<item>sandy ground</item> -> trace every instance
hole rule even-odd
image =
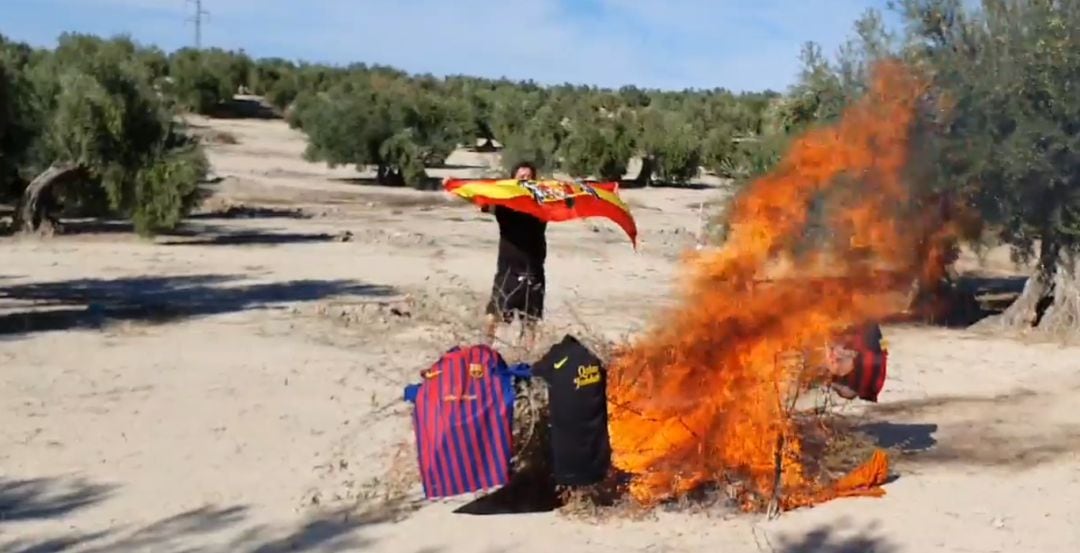
[[[302,137],[278,121],[202,121],[237,136],[239,144],[214,146],[210,156],[221,182],[214,186],[216,213],[197,214],[178,235],[138,241],[121,224],[99,225],[79,234],[48,240],[7,238],[0,242],[0,399],[5,422],[0,429],[0,551],[189,552],[366,551],[391,553],[605,551],[752,552],[1049,552],[1080,548],[1080,411],[1080,358],[1076,349],[988,337],[957,329],[889,327],[890,377],[879,406],[856,406],[883,444],[903,451],[885,498],[841,500],[786,514],[777,520],[663,512],[643,520],[590,523],[551,513],[483,517],[451,513],[462,501],[433,502],[399,522],[357,515],[353,505],[370,480],[386,473],[397,444],[411,439],[400,388],[456,339],[473,337],[479,325],[468,322],[491,281],[497,234],[490,218],[440,195],[356,185],[354,171],[304,163]],[[556,225],[550,230],[549,309],[552,326],[585,323],[612,336],[635,332],[667,297],[680,251],[693,243],[699,204],[720,198],[719,191],[626,191],[641,227],[642,245],[636,254],[612,224],[579,222]],[[459,174],[476,174],[491,160],[461,152],[451,160]],[[265,208],[246,217],[230,217],[219,209],[232,203]]]

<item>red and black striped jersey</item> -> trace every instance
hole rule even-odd
[[[853,370],[835,380],[835,382],[851,390],[857,398],[872,402],[876,402],[886,380],[888,354],[880,327],[877,323],[872,323],[854,330],[845,336],[842,341],[843,345],[856,353],[853,363]]]

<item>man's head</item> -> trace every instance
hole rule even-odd
[[[513,178],[521,180],[536,180],[537,176],[537,171],[534,165],[528,162],[519,162],[514,167],[512,171]]]

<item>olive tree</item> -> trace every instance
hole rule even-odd
[[[982,9],[971,10],[958,0],[909,0],[900,6],[914,38],[911,47],[920,60],[933,69],[940,107],[931,152],[936,152],[931,175],[937,188],[965,200],[1002,242],[1009,245],[1018,261],[1033,261],[1035,270],[1020,296],[1001,317],[986,322],[1010,328],[1038,328],[1071,332],[1080,331],[1080,291],[1076,271],[1076,255],[1080,250],[1080,119],[1080,97],[1074,91],[1080,77],[1080,2],[1074,0],[995,0],[984,2]]]
[[[468,114],[443,98],[439,90],[425,90],[411,86],[397,76],[384,74],[359,76],[335,86],[329,91],[306,96],[297,100],[295,124],[307,134],[309,141],[304,157],[313,161],[324,161],[331,165],[353,164],[359,169],[374,165],[377,183],[386,185],[424,187],[428,185],[425,167],[443,163],[446,158],[463,139],[464,129],[468,127]]]
[[[5,143],[4,159],[11,151],[18,166],[16,186],[22,190],[16,217],[16,228],[29,232],[47,231],[55,227],[54,200],[81,207],[95,215],[130,217],[139,233],[149,234],[174,227],[196,202],[198,185],[208,165],[200,149],[178,129],[172,115],[151,85],[146,66],[135,56],[118,55],[124,48],[105,47],[76,56],[67,55],[83,38],[65,37],[55,52],[23,66],[18,77],[19,103],[26,127],[20,130],[26,141],[13,150]]]
[[[607,181],[621,180],[627,169],[628,162],[635,152],[636,135],[630,110],[613,107],[609,110],[584,110],[569,123],[565,140],[560,145],[560,156],[563,160],[562,167],[568,173],[577,177],[593,177]]]

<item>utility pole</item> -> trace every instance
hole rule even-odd
[[[202,37],[202,27],[204,15],[208,20],[210,13],[202,8],[202,0],[188,0],[186,1],[194,3],[195,11],[193,15],[189,20],[194,23],[195,31],[195,49],[201,49]]]

